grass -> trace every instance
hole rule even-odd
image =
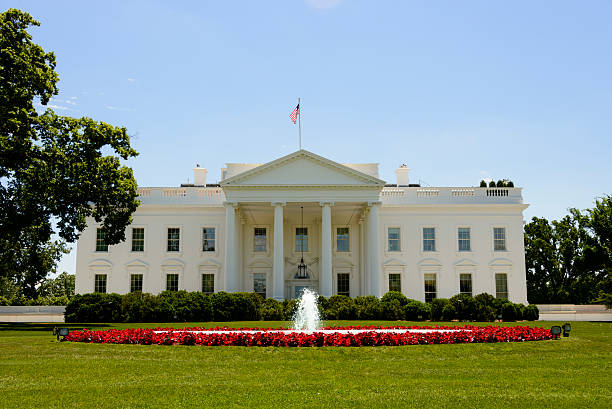
[[[0,323],[0,408],[177,408],[228,407],[232,408],[361,407],[473,407],[477,408],[534,407],[609,407],[612,396],[612,323],[575,322],[570,337],[551,341],[498,344],[431,345],[398,347],[326,348],[267,348],[89,344],[57,342],[51,334],[52,324],[30,324]],[[105,328],[215,326],[219,323],[188,323],[184,324],[98,324],[81,326]],[[283,322],[241,322],[225,324],[232,327],[283,326]],[[412,323],[336,321],[328,325],[395,325]],[[507,324],[508,325],[532,325],[550,327],[551,323]]]

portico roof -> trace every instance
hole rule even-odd
[[[315,154],[306,150],[300,150],[293,153],[223,180],[220,184],[224,189],[229,189],[241,187],[249,188],[258,187],[313,187],[376,188],[381,190],[385,182],[377,178]]]

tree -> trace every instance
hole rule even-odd
[[[74,118],[59,116],[49,109],[39,116],[35,108],[36,101],[45,106],[52,96],[58,93],[57,83],[59,79],[55,69],[55,56],[34,43],[27,29],[40,24],[27,13],[13,9],[0,14],[0,209],[0,279],[19,284],[26,295],[35,296],[37,286],[55,266],[64,249],[64,242],[74,242],[85,227],[87,217],[92,217],[104,227],[108,244],[115,244],[125,239],[125,228],[131,221],[131,215],[138,205],[135,180],[131,169],[120,162],[137,155],[130,142],[126,129],[95,121],[89,118]],[[50,241],[54,232],[59,235],[60,240]],[[104,156],[102,150],[111,154]]]
[[[584,304],[609,299],[606,295],[612,293],[612,283],[610,279],[612,264],[610,237],[612,233],[612,199],[608,196],[601,200],[597,200],[594,208],[581,212],[576,209],[570,209],[570,214],[558,221],[550,222],[543,218],[534,217],[525,227],[525,252],[528,298],[530,303],[569,303]]]
[[[39,295],[42,296],[63,297],[61,296],[71,297],[75,294],[75,275],[64,272],[53,279],[47,279],[43,281],[39,288]]]

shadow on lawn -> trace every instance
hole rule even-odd
[[[64,323],[14,323],[0,323],[0,331],[47,331],[51,332],[54,327],[61,328],[77,329],[90,328],[98,328],[96,329],[110,328],[110,324],[80,324],[72,325]]]

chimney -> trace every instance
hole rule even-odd
[[[408,186],[409,184],[409,169],[404,163],[402,166],[395,171],[396,175],[396,182],[398,186]]]
[[[201,168],[199,164],[198,163],[194,169],[193,168],[194,176],[194,182],[193,182],[195,186],[204,186],[206,185],[206,181],[207,171],[205,168]]]

